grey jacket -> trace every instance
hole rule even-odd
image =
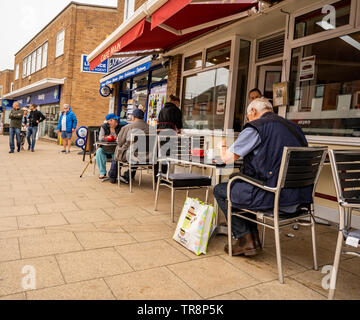
[[[132,132],[134,135],[135,133],[142,134],[140,133],[148,134],[149,132],[149,125],[144,121],[136,121],[130,124],[129,124],[122,128],[118,136],[117,141],[118,146],[116,148],[114,157],[116,161],[117,161],[127,162],[127,159],[126,154],[128,149],[129,149],[131,136]]]

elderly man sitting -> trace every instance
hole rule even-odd
[[[106,122],[101,127],[99,134],[99,141],[106,142],[108,136],[113,136],[113,140],[115,141],[122,127],[118,122],[119,118],[120,117],[116,117],[114,113],[106,115]],[[106,171],[106,164],[108,156],[114,157],[114,148],[112,147],[101,146],[97,151],[95,157],[97,165],[99,169],[100,174],[99,179],[102,180],[106,177],[107,172]]]
[[[115,151],[115,159],[112,164],[109,173],[110,182],[116,183],[117,177],[117,161],[127,162],[127,152],[130,146],[130,138],[132,133],[149,134],[149,126],[144,120],[144,112],[137,108],[133,111],[131,122],[127,125],[122,128],[118,136],[117,141],[118,146]],[[130,177],[129,171],[126,171],[122,177],[120,177],[122,182],[128,184]],[[131,178],[134,179],[136,174],[136,169],[131,174]]]
[[[244,158],[243,173],[248,176],[264,182],[268,186],[275,187],[277,183],[284,146],[301,147],[307,146],[307,142],[303,131],[293,123],[273,113],[272,104],[266,98],[260,98],[253,101],[249,106],[247,112],[248,122],[236,141],[228,150],[224,140],[221,146],[221,159],[228,164],[234,163],[238,158]],[[273,209],[274,195],[245,182],[237,180],[231,188],[231,202],[237,209],[262,210]],[[232,219],[232,226],[233,236],[237,241],[233,249],[232,255],[244,255],[249,256],[256,255],[261,248],[257,224],[235,216]],[[307,204],[312,202],[312,188],[301,189],[284,189],[280,198],[280,210],[287,213],[295,213],[299,204]],[[214,195],[220,208],[227,218],[227,183],[223,183],[216,186],[214,190]],[[225,252],[228,252],[228,246],[225,246]]]

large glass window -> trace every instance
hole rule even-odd
[[[158,68],[160,69],[153,70],[152,73],[151,83],[155,83],[164,81],[168,79],[168,72],[167,68]]]
[[[18,80],[19,78],[19,64],[17,64],[16,67],[15,80]]]
[[[42,56],[42,47],[39,47],[36,52],[37,57],[36,66],[36,71],[39,71],[41,69],[42,61],[41,62]]]
[[[212,130],[217,129],[223,129],[225,116],[229,75],[229,67],[224,67],[216,69],[194,74],[190,76],[184,77],[183,94],[183,106],[184,128],[187,129],[208,129]]]
[[[31,73],[35,73],[36,71],[36,55],[37,57],[36,51],[34,51],[31,56],[32,56],[31,69]]]
[[[338,28],[346,25],[350,23],[350,18],[351,0],[342,0],[314,11],[308,13],[300,16],[295,19],[295,30],[294,39],[297,39],[328,30]]]
[[[307,134],[313,135],[360,137],[360,32],[293,49],[292,55],[290,99],[290,106],[286,117],[299,124]]]
[[[148,87],[149,73],[147,72],[135,77],[134,76],[133,83],[133,89],[144,87]]]
[[[53,139],[57,139],[58,136],[56,132],[56,128],[59,120],[60,110],[60,106],[58,105],[46,105],[40,107],[40,111],[46,116],[46,120],[40,123],[39,130],[39,136],[43,138]]]
[[[47,42],[43,45],[42,54],[42,68],[46,67],[47,66],[47,62],[48,48],[48,42]]]

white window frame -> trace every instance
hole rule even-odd
[[[22,75],[23,80],[26,76],[27,74],[27,58],[26,56],[23,60],[23,64]]]
[[[124,21],[128,20],[130,16],[132,16],[134,14],[135,10],[135,0],[125,0],[124,3]]]
[[[285,42],[284,56],[286,80],[290,81],[290,74],[292,53],[293,49],[336,38],[356,32],[360,32],[360,0],[352,0],[350,16],[350,24],[333,30],[329,30],[305,37],[294,40],[295,22],[296,17],[300,16],[320,8],[327,4],[332,4],[340,0],[328,0],[326,1],[322,1],[314,5],[311,5],[293,13],[290,17],[290,23],[288,24],[289,40]],[[353,137],[331,136],[320,136],[306,135],[308,142],[313,143],[322,143],[338,145],[343,145],[360,146],[360,138]]]
[[[63,55],[64,54],[65,42],[65,29],[64,29],[57,33],[56,42],[56,47],[55,58],[57,58]],[[61,35],[63,35],[63,39],[60,38]]]
[[[322,8],[324,5],[331,4],[341,1],[339,0],[330,0],[332,1],[326,0],[328,1],[322,1],[319,3],[306,7],[292,15],[290,19],[290,28],[289,32],[290,38],[290,42],[292,47],[296,47],[303,46],[303,43],[309,43],[310,41],[317,42],[319,38],[324,39],[330,39],[336,37],[340,34],[349,33],[349,29],[350,30],[354,29],[355,25],[357,4],[357,0],[351,0],[350,17],[349,24],[332,30],[325,30],[321,32],[300,38],[295,40],[294,38],[295,32],[295,22],[296,18],[300,16],[316,10]]]
[[[46,41],[42,46],[42,63],[41,67],[42,69],[46,67],[47,66],[48,50],[48,41]],[[46,51],[45,49],[46,47]]]
[[[15,76],[15,80],[18,80],[19,78],[19,67],[20,69],[19,62],[16,66]]]
[[[32,54],[31,54],[27,56],[27,71],[26,76],[32,75],[31,74],[31,60]]]
[[[35,73],[36,71],[36,62],[37,56],[37,52],[36,50],[32,52],[31,55],[31,74]]]
[[[3,87],[4,86],[0,85],[0,99],[2,99],[3,93]]]
[[[11,82],[10,87],[10,92],[12,92],[14,87],[14,82]]]
[[[41,70],[42,66],[42,46],[40,46],[36,51],[36,72],[40,70]]]
[[[181,79],[180,92],[181,96],[179,97],[181,101],[180,104],[182,107],[182,102],[184,86],[184,77],[187,77],[197,73],[200,73],[224,67],[229,67],[229,82],[227,96],[226,110],[224,120],[224,124],[223,128],[224,130],[233,128],[233,123],[231,123],[230,114],[231,112],[234,113],[234,106],[232,93],[236,91],[234,87],[233,89],[234,79],[236,75],[237,79],[237,73],[235,75],[234,68],[237,70],[238,62],[238,58],[235,62],[236,48],[240,48],[239,47],[240,38],[236,36],[228,36],[230,37],[225,37],[209,44],[205,47],[201,47],[188,52],[182,56],[182,68]],[[209,67],[206,67],[206,54],[207,50],[218,45],[228,42],[231,41],[231,57],[229,61],[221,64]],[[202,52],[202,63],[201,67],[185,71],[184,72],[185,64],[185,59],[199,53]],[[196,131],[196,129],[187,129],[187,131]],[[242,37],[241,37],[241,40],[251,41]]]

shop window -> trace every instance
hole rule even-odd
[[[46,105],[44,106],[40,106],[40,111],[46,116],[46,120],[40,123],[39,134],[40,132],[40,137],[50,139],[56,140],[58,137],[56,130],[59,119],[60,113],[60,106],[58,105]]]
[[[286,117],[292,120],[300,125],[308,135],[345,136],[360,137],[360,32],[312,44],[297,48],[292,51],[292,62],[290,80],[290,106]]]
[[[152,71],[152,75],[151,82],[154,83],[165,81],[168,79],[168,72],[167,68],[160,68]]]
[[[56,48],[56,57],[58,57],[64,54],[64,46],[65,34],[65,30],[61,30],[57,35]]]
[[[142,87],[146,87],[148,86],[149,74],[150,73],[146,72],[136,77],[134,77],[133,82],[133,89],[139,88]]]
[[[186,71],[201,68],[202,66],[202,54],[201,52],[185,58],[184,67],[184,71]]]
[[[229,75],[229,67],[224,67],[216,69],[194,74],[190,76],[184,77],[183,102],[184,129],[208,129],[212,130],[217,129],[223,129],[225,116]]]
[[[343,0],[337,2],[330,5],[325,6],[316,10],[300,16],[295,19],[295,29],[294,40],[325,31],[341,27],[350,24],[350,18],[351,0]]]
[[[210,67],[216,65],[222,64],[230,61],[231,53],[231,41],[227,42],[219,45],[208,49],[206,53],[206,67]]]
[[[48,42],[46,42],[42,47],[42,68],[43,68],[47,66],[47,62],[48,48]]]

